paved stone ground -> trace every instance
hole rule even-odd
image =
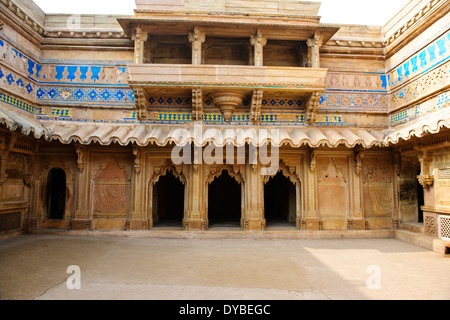
[[[394,239],[358,240],[345,239],[337,240],[222,240],[162,239],[50,235],[22,235],[0,241],[0,300],[75,300],[80,299],[161,300],[300,300],[343,299],[347,300],[398,299],[416,300],[429,299],[450,300],[450,257]],[[81,289],[69,290],[66,281],[72,274],[67,273],[67,268],[72,265],[79,266],[81,274]],[[373,270],[379,270],[379,288],[368,288],[368,284],[376,285]]]

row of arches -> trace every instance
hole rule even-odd
[[[242,186],[229,174],[227,170],[223,170],[222,173],[211,182],[208,187],[208,218],[210,227],[239,227],[241,222],[242,212]],[[295,225],[296,219],[296,188],[294,184],[280,172],[269,180],[265,185],[264,192],[265,218],[268,225],[289,224]],[[184,186],[182,182],[173,175],[169,170],[166,175],[161,177],[158,182],[154,185],[154,203],[153,208],[155,213],[154,218],[155,226],[181,226],[184,214]]]
[[[243,202],[241,184],[231,177],[227,170],[223,170],[221,174],[208,185],[208,218],[210,227],[239,227],[241,222]],[[181,227],[184,216],[185,198],[185,185],[173,174],[171,170],[167,170],[166,174],[160,177],[153,188],[153,218],[155,227]],[[268,226],[279,224],[295,224],[296,214],[296,186],[280,172],[265,183],[264,192],[265,217]],[[52,220],[64,219],[65,215],[66,181],[65,171],[57,167],[49,171],[46,192],[46,218]]]

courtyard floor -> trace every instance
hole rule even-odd
[[[394,239],[289,240],[271,239],[158,239],[150,238],[43,235],[18,235],[0,242],[0,300],[95,300],[99,299],[120,300],[299,300],[343,299],[348,300],[395,299],[418,300],[431,299],[450,300],[450,257]],[[68,266],[78,266],[81,289],[70,290],[67,285],[73,274],[68,271]]]

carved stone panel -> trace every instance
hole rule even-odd
[[[95,178],[93,188],[93,218],[126,218],[128,215],[130,207],[130,181],[129,176],[122,165],[114,159],[111,159],[110,161],[100,167],[100,170]]]
[[[321,218],[346,218],[348,207],[348,191],[347,184],[348,180],[347,159],[346,157],[333,157],[317,156],[317,160],[318,196],[318,206]]]
[[[368,157],[363,160],[362,176],[363,182],[363,199],[365,216],[369,218],[382,217],[387,217],[392,216],[393,208],[393,174],[392,159],[388,157]]]

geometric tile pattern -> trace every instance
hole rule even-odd
[[[85,87],[87,88],[79,87],[40,87],[36,94],[37,101],[42,103],[65,102],[65,103],[70,102],[100,103],[127,104],[134,104],[135,99],[133,90],[122,88],[99,88]]]
[[[397,67],[388,74],[388,81],[391,87],[391,88],[400,85],[416,75],[424,74],[436,66],[450,59],[450,31],[447,31],[446,33],[434,41]]]
[[[16,98],[5,94],[0,92],[0,101],[16,107],[18,108],[34,114],[36,111],[36,107],[30,104],[24,102]]]

